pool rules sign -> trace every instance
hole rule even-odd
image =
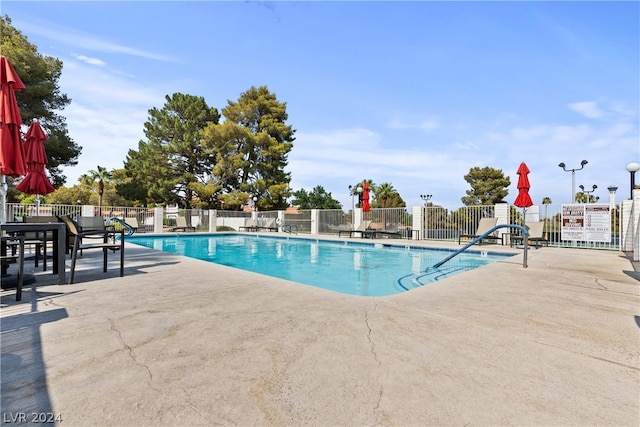
[[[607,243],[611,242],[611,216],[610,205],[606,204],[572,204],[568,205],[562,205],[562,216],[561,239],[569,241],[578,241],[603,242]]]

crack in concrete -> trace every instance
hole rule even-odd
[[[368,330],[367,333],[367,339],[369,342],[372,356],[377,363],[379,367],[383,367],[381,361],[380,361],[376,352],[376,346],[372,336],[373,329],[369,323],[369,314],[370,310],[365,310],[365,324]],[[377,400],[373,408],[373,413],[380,413],[383,419],[387,418],[385,413],[380,409],[381,405],[381,402],[384,390],[382,384],[378,380],[379,386]],[[378,304],[374,302],[373,309],[370,311],[375,311]]]
[[[148,382],[151,388],[155,391],[160,392],[160,390],[156,389],[153,385],[153,375],[149,367],[145,364],[139,361],[136,356],[135,352],[132,347],[125,342],[123,337],[121,331],[117,328],[113,319],[106,317],[110,324],[110,329],[117,334],[118,339],[124,348],[126,349],[130,359],[137,365],[144,368],[148,378]]]

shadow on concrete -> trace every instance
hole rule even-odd
[[[640,281],[640,272],[637,271],[623,270],[623,273],[632,278],[636,280]]]
[[[43,415],[53,413],[47,384],[40,329],[43,324],[57,321],[69,317],[66,309],[60,308],[44,311],[38,311],[38,298],[32,298],[31,311],[20,313],[1,318],[0,327],[2,339],[1,345],[0,368],[2,372],[0,390],[1,414],[3,423],[10,422],[14,425],[31,425],[35,415],[39,424],[54,424],[55,419],[49,419]],[[17,303],[12,309],[20,309],[21,303]]]

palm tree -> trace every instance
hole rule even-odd
[[[548,197],[544,197],[542,201],[542,203],[545,207],[545,216],[544,221],[545,219],[545,228],[547,225],[548,209],[548,205],[552,204],[552,200]]]
[[[98,206],[101,214],[102,200],[104,192],[104,183],[110,181],[112,173],[108,171],[105,167],[97,166],[97,170],[89,170],[87,178],[92,182],[98,181],[97,185],[98,193]]]
[[[383,183],[378,186],[376,186],[375,191],[375,196],[376,200],[380,200],[382,209],[382,220],[383,226],[386,230],[385,207],[386,209],[388,199],[392,197],[396,192],[391,183]]]
[[[376,187],[372,180],[368,179],[365,179],[353,186],[349,185],[350,193],[351,197],[357,196],[358,198],[358,202],[357,206],[361,208],[361,204],[362,200],[361,201],[362,192],[359,192],[358,191],[358,187],[362,191],[362,188],[364,188],[364,183],[366,182],[368,183],[370,192],[375,192]]]
[[[383,183],[376,187],[375,192],[375,196],[376,200],[380,200],[382,208],[386,208],[388,199],[392,197],[396,192],[392,184],[388,183]]]

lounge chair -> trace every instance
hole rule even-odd
[[[196,227],[187,225],[186,218],[182,216],[177,216],[176,219],[176,226],[171,228],[169,231],[185,231],[183,232],[189,231],[196,232]]]
[[[75,222],[69,216],[61,216],[60,219],[67,225],[67,234],[73,237],[73,247],[71,257],[71,270],[69,284],[73,283],[74,279],[76,262],[80,255],[79,251],[94,249],[101,249],[103,252],[103,272],[107,272],[107,267],[108,259],[107,254],[109,250],[115,251],[120,250],[120,277],[124,277],[124,239],[125,241],[124,229],[117,231],[103,227],[103,229],[81,230]],[[116,236],[120,237],[118,242]]]
[[[243,230],[248,231],[256,231],[258,230],[258,226],[255,220],[253,219],[246,219],[244,225],[239,227],[240,232],[241,231]]]
[[[266,218],[266,221],[261,225],[257,226],[258,231],[259,230],[265,230],[278,232],[278,227],[276,223],[276,218]]]
[[[348,233],[350,238],[353,237],[354,234],[359,233],[361,237],[364,237],[364,233],[370,230],[370,226],[372,222],[373,221],[362,221],[356,229],[352,230],[341,230],[338,233],[340,238],[341,237],[343,233]]]
[[[545,238],[544,233],[544,222],[540,221],[535,222],[526,222],[525,225],[529,232],[528,239],[528,243],[530,246],[539,247],[543,245],[548,246],[549,242],[547,238]],[[523,245],[523,236],[511,236],[510,242],[510,246],[519,245]]]
[[[383,230],[374,229],[368,230],[363,231],[362,238],[402,238],[402,233],[398,230]]]
[[[140,226],[136,217],[128,217],[123,220],[133,229],[134,232],[145,232],[146,230],[145,226]]]
[[[490,230],[497,225],[497,218],[481,218],[479,222],[475,233],[471,234],[460,234],[458,241],[460,245],[462,238],[466,238],[470,240],[477,238],[481,236]],[[480,245],[485,240],[492,240],[496,242],[502,238],[497,236],[489,235],[484,237],[479,243]]]

